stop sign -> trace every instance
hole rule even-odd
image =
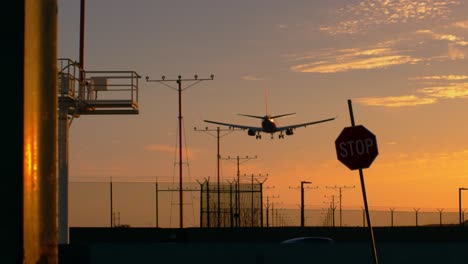
[[[350,169],[355,170],[361,168],[368,168],[372,163],[378,154],[376,136],[362,125],[356,125],[358,126],[345,127],[335,141],[335,145],[338,159],[340,161]]]

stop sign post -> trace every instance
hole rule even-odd
[[[375,135],[362,125],[345,127],[337,138],[335,142],[336,151],[338,160],[340,161],[350,169],[355,170],[365,168],[369,168],[372,163],[378,154],[378,149]]]
[[[378,264],[378,259],[374,236],[369,212],[368,207],[363,171],[362,169],[370,167],[370,166],[378,154],[376,136],[362,125],[355,125],[351,99],[348,101],[348,105],[351,122],[351,127],[345,127],[335,141],[335,146],[338,160],[352,170],[359,170],[362,192],[368,227],[369,227],[374,263]]]

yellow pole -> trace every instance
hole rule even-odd
[[[57,236],[58,198],[57,187],[58,183],[57,170],[57,119],[58,115],[57,60],[57,0],[25,0],[24,69],[24,121],[23,194],[23,246],[24,250],[23,263],[58,263],[58,240]]]

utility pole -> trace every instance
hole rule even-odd
[[[260,209],[259,207],[260,213],[260,227],[263,227],[263,183],[268,179],[266,178],[265,178],[261,181],[257,180],[259,179],[255,179],[260,185]],[[268,177],[268,174],[267,175]]]
[[[181,95],[183,91],[202,81],[209,80],[213,80],[215,75],[211,74],[210,78],[200,79],[198,75],[194,75],[194,78],[184,78],[183,80],[180,74],[177,79],[168,79],[166,80],[165,76],[162,76],[161,79],[155,80],[150,80],[148,76],[146,76],[146,82],[158,82],[170,88],[178,91],[178,108],[179,112],[178,117],[178,126],[179,132],[178,130],[179,142],[179,204],[179,227],[183,229],[183,202],[182,165],[182,104],[182,97]],[[172,87],[164,82],[176,82],[179,88]],[[187,82],[193,82],[192,84],[182,89],[182,82]]]
[[[158,183],[156,178],[155,185],[155,225],[157,229],[159,226],[159,216],[158,199]]]
[[[460,225],[464,225],[464,220],[462,216],[462,191],[464,190],[468,190],[468,188],[460,187],[459,190],[459,195],[458,193],[459,199],[459,223]]]
[[[342,189],[355,188],[354,184],[353,186],[336,186],[330,187],[326,186],[326,188],[337,189],[339,190],[339,203],[340,209],[339,207],[340,215],[340,228],[342,225]]]
[[[304,227],[304,221],[305,223],[304,216],[304,184],[309,184],[312,182],[305,181],[301,181],[301,227]]]
[[[255,206],[254,205],[254,178],[262,187],[263,182],[264,182],[268,179],[266,178],[264,178],[261,182],[254,176],[262,177],[262,174],[254,175],[256,174],[251,174],[251,227],[254,227]],[[262,203],[261,195],[260,196],[260,209],[261,211]],[[266,174],[266,177],[268,177],[268,174]],[[260,224],[261,226],[261,221],[263,220],[260,220]],[[260,189],[260,194],[261,194],[261,190]],[[244,176],[248,176],[246,175],[244,174]]]
[[[391,216],[391,227],[395,226],[394,225],[394,214],[395,208],[390,208]]]
[[[265,207],[266,207],[266,227],[269,227],[269,209],[271,205],[273,210],[273,203],[270,204],[269,202],[269,198],[275,199],[273,198],[279,198],[279,195],[276,196],[270,196],[272,197],[267,196],[267,203]]]
[[[414,208],[415,214],[415,220],[416,228],[418,225],[418,213],[420,209],[421,208]]]
[[[437,209],[437,210],[439,213],[440,226],[442,226],[442,214],[444,209],[443,208],[441,209]]]
[[[256,154],[254,157],[248,157],[250,156],[242,157],[237,156],[236,158],[232,158],[229,156],[226,158],[221,158],[219,159],[227,160],[231,160],[235,159],[237,162],[237,180],[236,201],[236,213],[234,214],[236,221],[236,226],[239,227],[240,223],[240,164],[248,161],[253,159],[257,159],[257,158]]]
[[[215,136],[217,139],[217,216],[218,220],[217,223],[217,227],[221,227],[220,219],[221,221],[221,215],[220,217],[221,212],[220,201],[220,158],[221,160],[220,151],[220,138],[229,134],[235,131],[242,130],[240,129],[235,128],[225,129],[220,129],[222,128],[218,127],[215,129],[210,129],[206,126],[204,130],[202,129],[197,129],[197,127],[193,127],[195,131],[204,132],[210,135],[211,136]],[[215,130],[216,134],[216,136],[209,132],[214,132]],[[226,134],[222,135],[221,136],[221,132],[227,132]]]
[[[335,224],[335,212],[336,208],[335,203],[335,195],[331,195],[332,200],[330,204],[330,208],[332,212],[332,225],[333,227],[337,226]],[[326,196],[326,195],[323,197],[327,197],[329,198],[330,196]]]
[[[235,184],[235,180],[231,181],[233,182],[229,181],[228,182],[230,187],[229,190],[229,206],[230,226],[232,228],[234,227],[233,214],[233,210],[232,199],[233,201],[232,192],[232,186],[234,182]]]
[[[113,225],[113,220],[112,220],[114,212],[113,211],[113,191],[112,180],[112,176],[110,179],[110,213],[111,217],[110,226],[112,229]]]

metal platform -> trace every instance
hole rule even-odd
[[[73,116],[86,115],[104,115],[127,114],[139,114],[138,95],[138,86],[140,77],[135,71],[86,71],[80,70],[78,63],[68,59],[59,59],[59,71],[58,75],[59,79],[59,103],[68,107],[68,113]]]

